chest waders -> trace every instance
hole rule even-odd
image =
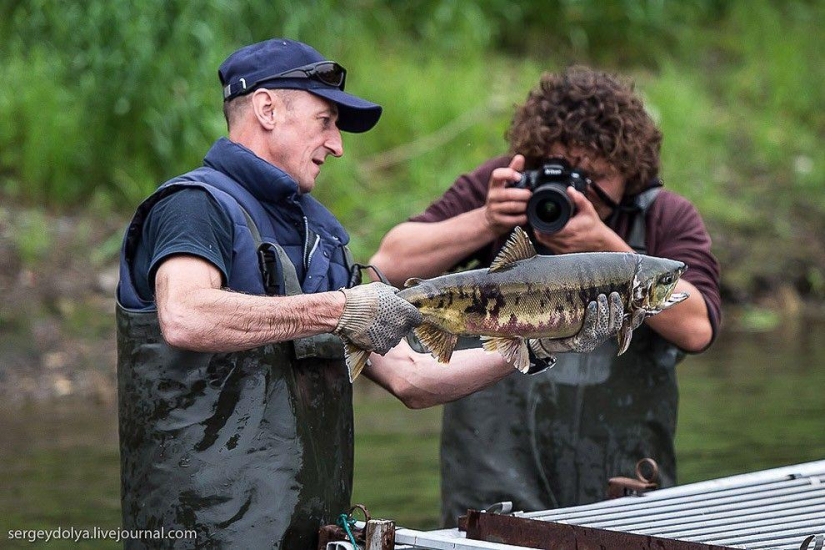
[[[125,543],[126,548],[178,548],[301,549],[317,547],[318,526],[334,523],[338,515],[349,508],[352,486],[353,458],[352,388],[346,375],[342,344],[336,336],[324,335],[232,353],[199,353],[172,348],[163,340],[155,311],[133,311],[117,306],[119,408],[122,476],[122,511],[125,530],[195,530],[197,537],[184,540],[132,538]],[[261,242],[257,229],[248,217],[263,257],[278,258],[286,295],[300,293],[300,285],[291,262],[279,246]]]
[[[556,365],[535,375],[512,374],[490,388],[444,406],[441,442],[441,474],[442,520],[445,526],[455,526],[457,517],[466,513],[468,508],[484,509],[497,502],[512,501],[515,510],[540,510],[605,500],[609,477],[633,474],[637,461],[650,456],[659,464],[660,486],[672,486],[676,481],[674,444],[678,400],[675,367],[684,354],[644,325],[635,330],[630,348],[618,358],[615,338],[588,354],[559,353]],[[639,254],[645,251],[645,213],[659,189],[654,189],[641,194],[637,203],[638,212],[630,226],[628,242]]]

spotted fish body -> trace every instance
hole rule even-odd
[[[538,256],[529,238],[519,227],[489,269],[480,269],[445,275],[426,280],[410,279],[398,295],[417,307],[423,316],[425,322],[414,330],[420,341],[439,361],[448,362],[459,336],[483,336],[487,350],[498,350],[524,372],[530,367],[525,339],[564,338],[577,334],[583,325],[587,305],[601,294],[618,292],[624,305],[623,325],[618,335],[621,355],[629,345],[633,329],[644,316],[652,315],[685,299],[686,293],[672,294],[676,283],[686,267],[682,262],[631,253],[584,253],[549,256]]]

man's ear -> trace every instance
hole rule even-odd
[[[274,93],[264,88],[260,88],[254,91],[251,99],[253,111],[259,123],[267,130],[272,130],[275,126],[276,120],[276,116],[281,105]]]

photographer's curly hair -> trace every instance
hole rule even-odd
[[[633,84],[622,80],[618,76],[575,65],[560,74],[545,73],[538,84],[529,94],[525,103],[517,108],[506,136],[510,144],[510,154],[524,154],[527,168],[537,168],[545,160],[552,144],[560,143],[567,147],[581,147],[608,161],[625,177],[627,184],[625,195],[633,195],[645,189],[659,173],[662,134],[646,111],[640,98],[635,95]]]

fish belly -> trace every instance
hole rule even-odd
[[[632,269],[627,262],[621,261],[612,266],[604,263],[613,257],[579,258],[575,262],[566,256],[542,256],[518,262],[503,272],[492,273],[482,269],[447,275],[424,281],[399,293],[419,309],[426,321],[454,334],[507,337],[516,336],[527,338],[563,338],[576,334],[582,326],[587,304],[601,293],[620,292],[624,302],[628,303]]]

